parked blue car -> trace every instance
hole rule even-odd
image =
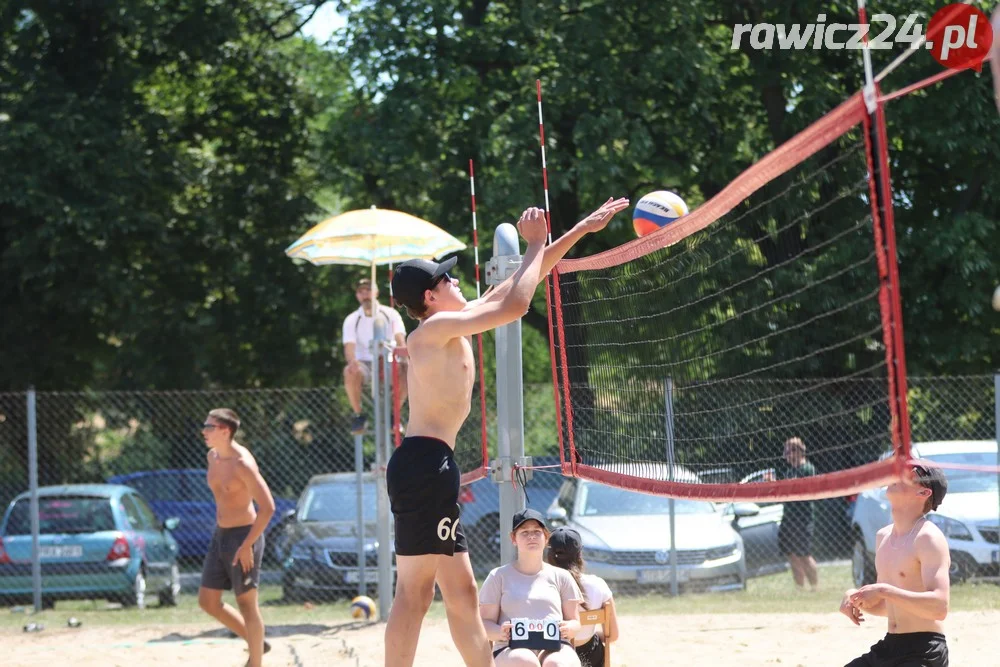
[[[177,564],[178,546],[170,531],[177,528],[179,520],[174,516],[161,523],[145,501],[134,489],[120,485],[95,484],[39,487],[39,553],[41,564],[43,607],[53,607],[57,599],[105,599],[133,607],[145,608],[147,592],[157,594],[161,605],[175,606],[180,592],[180,572]],[[29,493],[21,493],[10,503],[0,524],[0,600],[10,604],[28,602],[32,597],[32,543]]]
[[[168,517],[177,517],[182,521],[173,534],[179,545],[181,558],[202,559],[206,553],[216,526],[216,505],[215,500],[206,482],[206,471],[202,469],[168,469],[153,471],[142,471],[110,477],[107,482],[127,485],[137,489],[147,500],[158,518],[164,520]],[[275,497],[276,511],[265,534],[265,556],[278,561],[282,558],[274,549],[287,522],[291,520],[296,504],[294,500]]]

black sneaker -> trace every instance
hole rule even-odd
[[[351,422],[351,432],[355,435],[362,435],[366,432],[367,426],[367,418],[363,415],[356,415]]]

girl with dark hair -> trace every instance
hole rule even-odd
[[[604,643],[618,640],[618,627],[613,596],[607,584],[601,577],[584,573],[584,564],[582,558],[582,539],[576,530],[566,527],[559,527],[552,532],[549,539],[546,561],[550,564],[568,571],[576,583],[582,595],[582,605],[584,610],[598,610],[608,603],[607,627],[602,627],[599,633],[594,625],[582,626],[574,638],[574,645],[583,667],[604,667]]]

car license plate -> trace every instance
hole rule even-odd
[[[296,585],[307,587],[312,587],[314,584],[314,580],[310,578],[297,578],[295,581]]]
[[[39,546],[39,554],[40,558],[78,558],[82,557],[82,546],[77,545],[75,546]]]
[[[373,568],[373,569],[365,569],[365,579],[366,583],[378,583],[378,570]],[[356,570],[350,570],[345,573],[344,579],[346,583],[359,583],[359,572]]]
[[[637,580],[639,584],[646,583],[650,584],[655,583],[671,583],[671,569],[665,568],[666,569],[648,570],[638,570]],[[684,573],[678,570],[678,581],[684,581]]]

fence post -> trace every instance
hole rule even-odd
[[[666,377],[665,382],[666,443],[667,452],[668,480],[674,482],[674,466],[675,462],[674,435],[673,388],[672,377]],[[669,516],[670,554],[671,576],[671,594],[676,597],[679,593],[676,545],[675,514],[675,499],[671,496],[668,502]]]
[[[359,583],[358,588],[358,595],[364,595],[366,591],[366,530],[364,512],[364,471],[363,448],[363,437],[360,433],[354,436],[356,481],[357,489],[357,533],[359,537],[357,550]]]
[[[1000,373],[994,373],[994,392],[995,414],[995,436],[997,443],[997,458],[998,496],[998,530],[1000,530]]]
[[[31,554],[31,566],[34,609],[36,613],[41,611],[41,577],[39,543],[39,532],[38,467],[37,436],[36,391],[32,386],[27,393],[28,464],[30,501],[30,524],[32,541]]]
[[[372,343],[372,382],[374,409],[374,426],[376,453],[377,515],[378,566],[378,600],[379,620],[384,621],[388,619],[394,592],[392,569],[392,553],[389,504],[386,482],[386,466],[388,462],[388,451],[384,444],[388,435],[383,428],[383,402],[381,398],[380,367],[381,351],[388,334],[384,320],[376,317],[374,321],[374,333]]]
[[[492,463],[493,480],[499,484],[499,523],[501,564],[514,561],[514,546],[507,537],[511,531],[513,514],[524,509],[524,497],[516,492],[512,480],[513,463],[524,463],[523,387],[521,323],[519,319],[496,329],[495,345],[496,363],[496,392],[498,433],[497,460]],[[487,269],[487,284],[497,285],[515,273],[522,264],[516,227],[509,223],[503,223],[495,230],[493,254]]]

